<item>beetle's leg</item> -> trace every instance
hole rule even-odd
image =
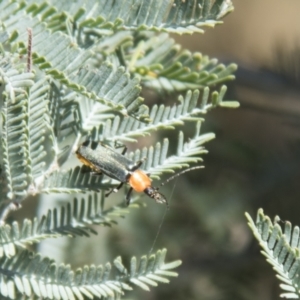
[[[146,157],[145,157],[140,160],[134,163],[133,167],[129,170],[131,171],[136,171],[139,167],[140,169],[140,167],[146,159]]]
[[[113,188],[107,193],[104,195],[107,197],[113,192],[118,192],[119,189],[123,186],[124,182],[122,182],[115,188]]]
[[[123,155],[127,152],[127,148],[124,144],[118,143],[115,139],[114,144],[114,146],[116,149],[124,147],[123,148],[123,149],[121,153],[121,155]]]
[[[127,206],[130,204],[131,196],[130,198],[133,189],[131,186],[126,196],[126,204]]]
[[[104,174],[101,172],[91,171],[91,173],[90,171],[91,175],[96,176],[101,176]]]
[[[80,169],[81,173],[90,173],[94,171],[90,168],[90,167],[86,165],[82,165],[81,170]]]
[[[92,140],[88,139],[82,143],[82,146],[88,147],[91,142],[91,141]]]
[[[89,174],[98,176],[103,175],[103,173],[99,171],[95,171],[88,166],[84,165],[81,168],[81,173],[91,173]]]
[[[126,151],[127,153],[127,148],[128,147],[124,146],[124,149],[123,149],[121,154],[124,155],[125,155]]]

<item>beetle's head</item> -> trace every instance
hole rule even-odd
[[[168,203],[164,195],[158,192],[158,188],[155,188],[151,186],[149,187],[147,187],[144,191],[149,197],[153,199],[158,203],[162,204],[166,204],[168,207]]]

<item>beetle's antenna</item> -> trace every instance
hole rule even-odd
[[[167,206],[165,210],[157,232],[152,245],[149,251],[149,255],[151,255],[152,252],[157,240],[160,233],[167,213],[169,209],[169,204],[170,203],[166,202],[166,197],[165,200]],[[185,173],[193,170],[200,169],[204,168],[204,166],[194,166],[196,167],[191,167],[184,170],[168,178],[167,180],[160,184],[160,186],[162,186],[174,179]],[[175,186],[174,184],[171,194],[171,200],[174,192]],[[156,192],[158,193],[159,188],[155,188]]]
[[[197,169],[201,169],[205,167],[203,166],[194,166],[196,167],[191,167],[184,170],[170,177],[162,183],[159,185],[162,186],[174,179],[181,175],[190,171],[196,170]]]
[[[169,205],[174,193],[175,187],[175,183],[172,189],[171,195],[169,203],[167,201],[166,204],[167,205],[163,215],[160,223],[155,237],[151,247],[149,251],[149,256],[151,255],[160,233],[166,217],[166,215],[169,210]],[[204,168],[204,166],[195,166],[197,167],[192,167],[184,170],[172,176],[162,183],[160,186],[162,186],[172,180],[178,178],[178,176],[179,176],[185,173],[193,170],[200,169]],[[156,188],[156,190],[157,192],[159,188]]]

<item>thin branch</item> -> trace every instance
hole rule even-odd
[[[32,30],[31,28],[27,28],[28,35],[28,39],[27,56],[27,72],[31,72],[32,68]]]

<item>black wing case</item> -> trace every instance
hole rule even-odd
[[[82,144],[75,153],[81,162],[89,167],[94,171],[99,173],[103,173],[110,177],[122,182],[127,182],[130,173],[128,170],[134,163],[129,160],[121,154],[114,151],[109,147],[98,143],[98,148],[93,149]]]

